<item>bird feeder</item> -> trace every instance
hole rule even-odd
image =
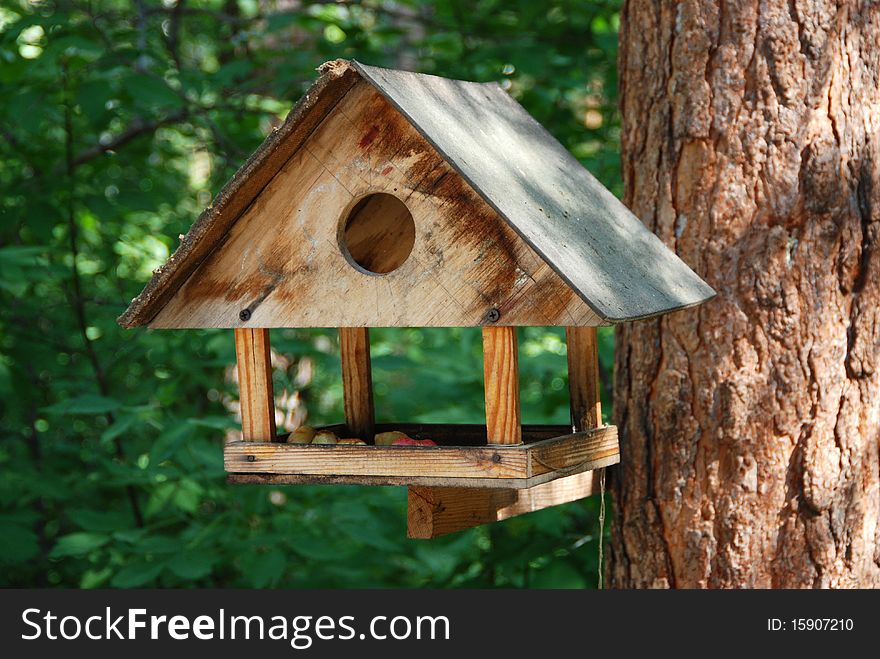
[[[591,471],[620,461],[616,427],[602,424],[599,396],[596,326],[648,318],[696,305],[714,292],[634,216],[512,98],[496,84],[464,82],[338,60],[321,66],[319,79],[199,217],[177,249],[118,320],[124,328],[233,328],[238,366],[243,438],[225,445],[225,464],[231,483],[403,485],[409,487],[408,533],[412,537],[430,537],[588,496],[593,492]],[[369,346],[369,327],[450,327],[480,326],[483,334],[486,425],[375,424]],[[345,422],[328,428],[339,436],[360,438],[366,445],[303,445],[287,443],[276,434],[268,328],[338,328],[344,390]],[[517,326],[566,327],[571,408],[570,426],[523,425],[519,409]],[[399,430],[414,438],[431,437],[439,446],[377,446],[372,443],[376,432]]]

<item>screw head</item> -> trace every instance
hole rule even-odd
[[[250,462],[254,462],[256,459],[254,455],[248,455],[247,457],[247,461]]]
[[[496,308],[492,308],[487,312],[486,318],[488,322],[496,322],[500,319],[501,315],[500,311]]]
[[[241,321],[246,322],[251,318],[251,312],[249,309],[245,308],[239,312],[239,317]]]

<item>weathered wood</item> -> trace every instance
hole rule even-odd
[[[597,315],[531,247],[447,164],[417,130],[366,81],[355,85],[228,231],[225,238],[151,322],[152,327],[229,327],[474,326],[482,324],[493,307],[501,313],[496,325],[600,325]],[[382,275],[369,275],[351,265],[339,242],[347,212],[364,195],[380,192],[395,195],[405,203],[415,222],[413,252],[399,268]],[[249,309],[249,321],[239,319],[241,309]]]
[[[512,327],[483,327],[484,383],[488,444],[519,444],[522,440],[518,362],[518,347],[516,329]]]
[[[546,483],[569,478],[578,474],[563,475],[550,472],[528,478],[481,478],[414,476],[374,476],[250,473],[227,473],[227,482],[235,484],[292,485],[307,484],[377,486],[416,486],[446,488],[458,488],[477,489],[481,488],[518,490],[531,488]],[[615,454],[597,461],[593,468],[613,465],[619,463],[619,455]]]
[[[234,329],[239,384],[243,439],[247,442],[272,442],[276,435],[274,400],[271,364],[271,354],[268,329]]]
[[[346,423],[353,436],[358,437],[370,443],[373,439],[375,423],[369,339],[369,330],[365,328],[339,328],[339,335],[343,385],[344,407]]]
[[[566,327],[569,388],[572,423],[572,430],[576,432],[602,426],[597,331],[595,327]]]
[[[475,84],[356,64],[356,68],[401,109],[475,189],[583,296],[604,319],[615,322],[644,318],[697,304],[714,295],[713,291],[649,230],[499,85]]]
[[[453,532],[574,501],[590,495],[593,488],[593,472],[585,472],[523,489],[483,489],[452,487],[427,487],[413,486],[408,488],[407,536],[416,539],[431,539]]]
[[[315,477],[321,482],[327,478],[365,478],[371,484],[377,484],[377,479],[409,479],[389,481],[389,484],[408,483],[447,485],[471,484],[475,487],[495,486],[500,487],[527,487],[562,477],[615,463],[619,460],[619,453],[616,428],[608,426],[599,429],[518,445],[496,445],[469,447],[442,446],[436,447],[395,447],[234,442],[225,446],[225,467],[228,472],[242,474],[272,474]],[[460,479],[453,483],[448,481],[416,481],[423,478],[434,479]]]
[[[375,446],[267,444],[242,443],[234,442],[225,445],[225,464],[227,472],[282,473],[328,475],[403,476],[421,475],[439,477],[504,478],[528,478],[529,462],[526,452],[499,447],[418,447],[408,446],[386,447]]]
[[[576,473],[608,465],[604,458],[615,457],[619,454],[617,431],[613,425],[600,428],[571,434],[566,436],[536,442],[528,445],[529,465],[529,477],[551,472],[561,475]]]

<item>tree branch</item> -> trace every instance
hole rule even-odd
[[[140,117],[136,117],[129,126],[108,141],[91,146],[69,160],[69,167],[74,169],[80,165],[104,153],[115,150],[142,135],[153,132],[162,126],[180,121],[190,116],[188,110],[183,109],[166,116],[151,120],[145,120]]]

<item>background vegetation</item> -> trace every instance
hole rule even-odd
[[[615,64],[618,2],[516,0],[311,2],[294,0],[100,0],[73,2],[1,0],[0,5],[0,519],[0,584],[20,586],[458,587],[594,586],[596,581],[597,501],[587,500],[431,542],[405,540],[405,492],[402,488],[232,487],[225,484],[220,451],[225,433],[235,432],[236,386],[232,378],[233,342],[230,331],[121,331],[114,321],[206,204],[314,79],[317,64],[338,57],[474,80],[497,80],[613,190],[619,194]],[[377,409],[380,420],[483,421],[479,334],[470,330],[374,331]],[[341,385],[334,332],[274,331],[278,400],[288,426],[341,420]],[[534,329],[522,336],[523,409],[528,422],[567,422],[564,344],[558,331]],[[612,336],[602,333],[602,363],[610,369]]]

